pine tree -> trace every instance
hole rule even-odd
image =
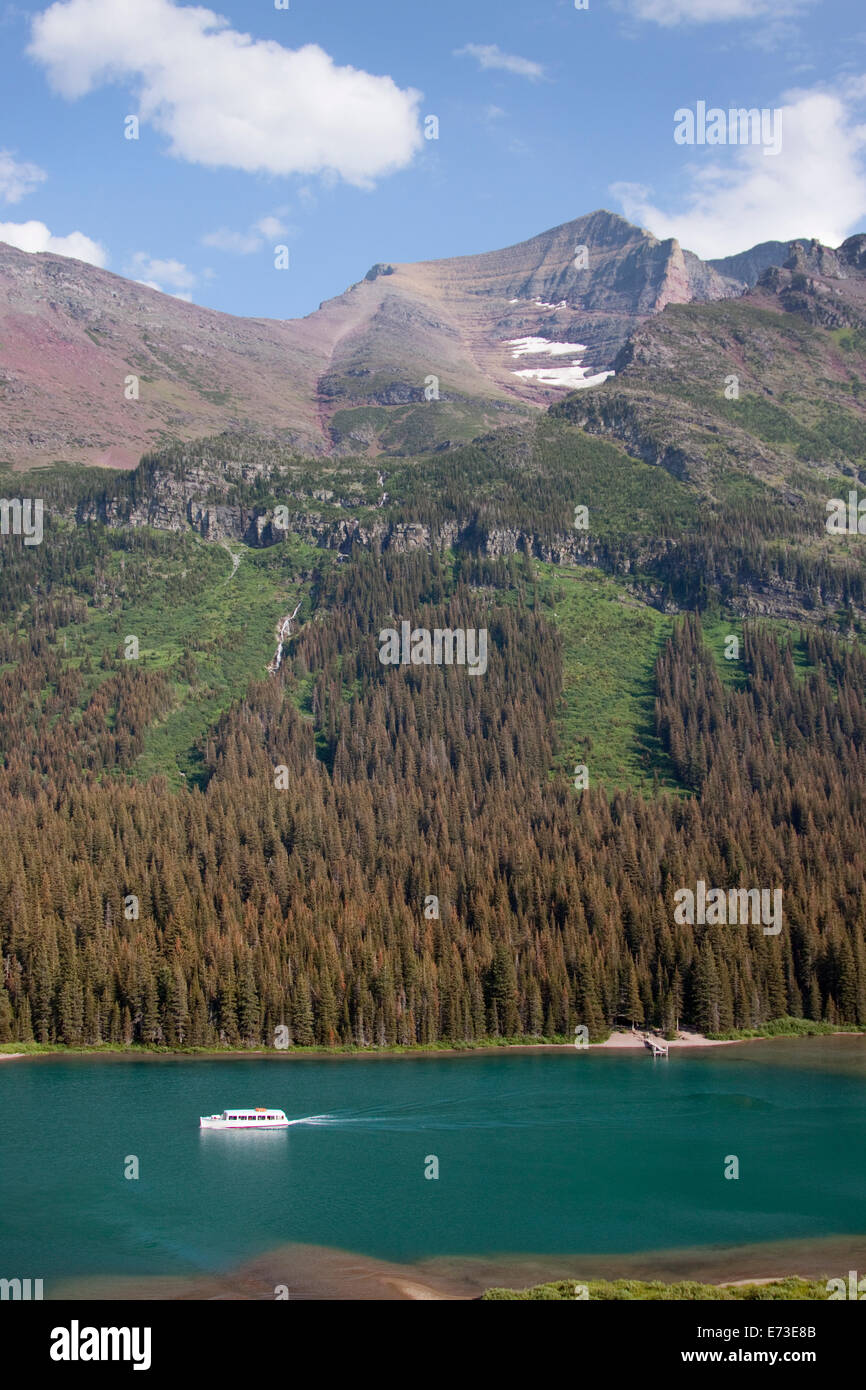
[[[293,993],[292,1008],[292,1024],[294,1040],[299,1046],[311,1046],[315,1042],[313,1013],[309,985],[306,976],[302,975],[298,977]]]

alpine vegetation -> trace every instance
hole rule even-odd
[[[45,0],[6,9],[0,69],[14,97],[0,140],[0,1107],[0,1307],[43,1363],[200,1374],[206,1347],[225,1373],[281,1365],[279,1345],[250,1348],[237,1302],[473,1300],[491,1279],[552,1280],[515,1296],[592,1302],[580,1330],[603,1351],[631,1317],[599,1311],[605,1301],[749,1300],[749,1317],[685,1319],[652,1346],[664,1360],[805,1360],[806,1315],[767,1321],[762,1300],[863,1296],[862,1096],[866,1051],[866,545],[866,131],[864,79],[840,65],[817,5],[749,0],[569,0],[490,13],[468,34],[464,14],[412,4]],[[688,1350],[731,1322],[778,1350]],[[74,1310],[97,1301],[148,1302],[147,1322],[120,1311],[101,1325]],[[623,212],[573,205],[582,188],[603,189]],[[819,1352],[827,1380],[838,1325]],[[787,1258],[822,1275],[786,1278]]]

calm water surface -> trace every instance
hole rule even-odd
[[[866,1232],[866,1037],[771,1042],[680,1053],[655,1063],[646,1053],[566,1052],[361,1059],[41,1059],[0,1063],[0,1273],[59,1278],[113,1272],[133,1276],[215,1273],[284,1243],[300,1242],[404,1262],[439,1256],[529,1252],[597,1254],[805,1239]],[[287,1132],[200,1132],[198,1115],[249,1104],[281,1106],[296,1123]],[[728,1154],[739,1157],[739,1181],[722,1176]],[[439,1159],[439,1180],[424,1179],[425,1163],[432,1154]],[[139,1159],[139,1180],[123,1177],[128,1155]]]

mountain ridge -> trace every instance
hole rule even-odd
[[[364,277],[302,319],[233,316],[182,301],[110,272],[50,253],[30,254],[0,243],[0,461],[20,468],[63,460],[131,468],[147,450],[220,432],[260,433],[311,456],[408,451],[466,441],[505,420],[531,415],[563,396],[569,387],[602,380],[634,327],[671,303],[737,297],[750,282],[695,256],[672,239],[664,241],[602,209],[500,250],[425,262],[376,264]],[[778,242],[729,259],[747,276],[779,261]],[[138,400],[127,400],[128,378],[137,377]]]

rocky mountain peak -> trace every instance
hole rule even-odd
[[[673,239],[663,241],[604,208],[499,250],[418,263],[377,262],[358,283],[301,320],[235,317],[189,304],[92,266],[54,255],[32,255],[0,245],[0,391],[4,408],[0,436],[0,459],[20,465],[66,460],[132,467],[142,454],[167,442],[205,437],[223,431],[254,432],[310,455],[416,451],[447,447],[544,408],[571,390],[596,385],[612,373],[617,354],[638,325],[670,304],[739,296],[769,253],[745,253],[740,265],[704,262]],[[130,376],[139,384],[137,400],[124,393]]]
[[[783,268],[798,273],[802,273],[837,279],[845,278],[845,271],[836,252],[820,243],[816,238],[805,241],[793,241],[789,247],[789,255],[783,264]]]
[[[839,258],[845,265],[850,266],[861,272],[866,272],[866,234],[857,234],[845,240],[840,247],[837,254]]]

